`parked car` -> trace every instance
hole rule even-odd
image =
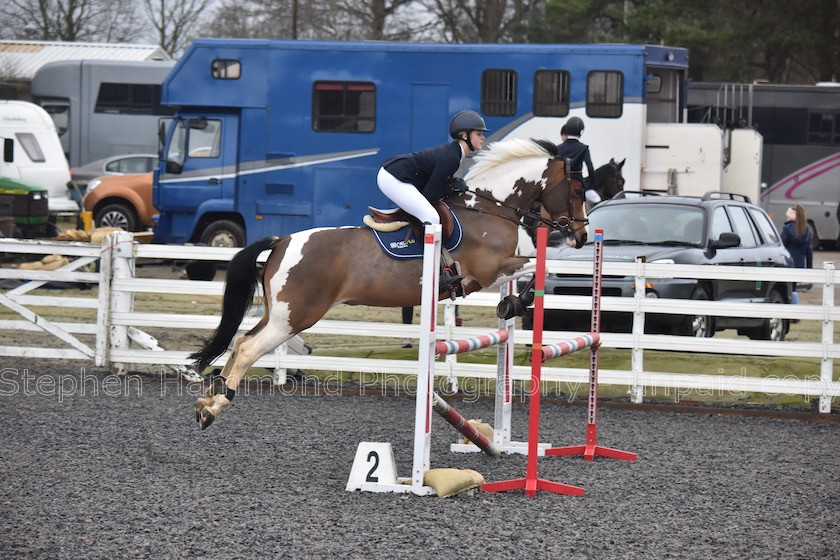
[[[645,193],[622,193],[594,208],[589,215],[589,230],[604,229],[603,260],[632,262],[641,256],[649,263],[724,265],[747,267],[788,267],[792,265],[790,256],[781,243],[779,233],[763,209],[750,203],[746,196],[729,193],[709,192],[702,197],[650,196]],[[645,286],[646,297],[723,301],[791,303],[791,284],[786,282],[756,281],[745,271],[744,280],[649,279]],[[781,318],[742,318],[648,313],[645,318],[646,332],[702,337],[712,337],[716,331],[732,328],[752,339],[783,340],[789,328],[789,321]],[[549,273],[546,281],[545,294],[591,295],[591,276],[581,277]],[[582,311],[546,310],[546,327],[558,330],[589,330],[591,313]],[[603,276],[602,296],[634,297],[634,277],[611,277]],[[550,247],[548,259],[592,261],[594,244],[591,239],[582,249]],[[628,332],[632,325],[632,313],[602,312],[602,331]],[[524,318],[524,328],[531,328],[532,318],[530,309]]]
[[[120,227],[128,231],[142,231],[152,227],[152,216],[158,213],[152,202],[153,173],[114,175],[107,175],[91,180],[83,200],[83,209],[92,212],[95,227]]]
[[[133,174],[150,172],[157,168],[159,160],[157,154],[128,154],[113,156],[97,160],[71,169],[71,184],[82,197],[88,184],[92,180],[101,176],[108,175]]]

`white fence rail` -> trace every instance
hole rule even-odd
[[[840,358],[840,346],[834,340],[835,323],[840,319],[840,310],[834,304],[834,291],[840,277],[831,263],[815,270],[700,266],[605,262],[603,276],[633,276],[638,287],[648,278],[697,278],[808,283],[822,287],[822,304],[778,305],[687,300],[647,299],[640,290],[634,298],[602,297],[602,310],[634,313],[633,333],[602,333],[602,348],[631,349],[631,370],[603,370],[598,374],[601,384],[629,386],[631,400],[641,403],[646,390],[748,393],[757,392],[819,397],[819,411],[830,412],[832,399],[840,395],[840,382],[833,379],[833,360]],[[208,260],[227,261],[235,254],[236,250],[202,247],[169,246],[134,243],[130,235],[121,233],[103,241],[102,247],[76,243],[0,239],[0,252],[39,255],[59,254],[74,260],[55,271],[0,268],[0,282],[26,281],[0,293],[0,303],[18,315],[17,319],[0,321],[0,330],[20,333],[20,345],[0,345],[0,355],[10,357],[85,360],[123,374],[130,364],[151,364],[171,368],[190,379],[199,379],[190,368],[189,349],[164,348],[142,329],[166,327],[207,333],[216,327],[220,316],[159,311],[136,311],[133,302],[136,293],[222,295],[224,283],[136,277],[137,259]],[[643,334],[644,315],[650,312],[745,317],[772,317],[821,322],[819,342],[776,342],[721,338],[706,339]],[[782,377],[750,377],[743,375],[712,375],[649,371],[644,368],[644,353],[647,349],[700,353],[811,358],[819,360],[819,375],[805,375],[798,371]],[[416,374],[416,362],[405,360],[364,359],[325,355],[303,355],[281,349],[260,359],[256,365],[276,370],[276,382],[285,382],[285,369],[306,369],[367,374]],[[418,336],[419,326],[381,322],[357,322],[322,320],[307,332],[323,334],[398,338]],[[495,379],[497,365],[458,362],[456,355],[436,363],[437,376]],[[544,367],[542,379],[578,387],[586,386],[588,370],[580,368]],[[62,308],[96,310],[94,321],[51,321],[31,308]],[[80,290],[78,296],[51,296],[30,293],[50,281],[99,287],[95,294]],[[486,328],[455,327],[452,303],[447,301],[444,316],[448,318],[439,335],[452,339],[486,334]],[[589,296],[549,296],[544,300],[548,309],[589,310],[592,302]],[[486,307],[490,319],[499,300],[498,292],[484,291],[458,301],[458,305]],[[591,275],[591,262],[556,263],[549,260],[549,272]],[[26,332],[46,332],[53,336],[51,345],[28,346]],[[514,366],[514,379],[530,380],[530,366]],[[516,331],[514,341],[518,344],[529,344],[531,331]],[[546,333],[545,342],[568,337],[569,332]],[[248,317],[242,328],[253,326],[258,318]],[[99,262],[99,272],[84,270]]]

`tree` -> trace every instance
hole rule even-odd
[[[0,33],[7,38],[56,41],[85,41],[124,42],[138,39],[141,27],[138,15],[131,0],[6,0],[0,7]]]
[[[209,26],[209,33],[213,36],[290,39],[353,40],[410,40],[426,29],[422,24],[418,25],[409,13],[412,6],[418,4],[418,0],[332,0],[325,2],[316,2],[301,0],[224,0],[215,10]]]
[[[195,36],[199,20],[210,4],[212,0],[144,0],[146,12],[156,32],[159,46],[172,56],[184,49]]]
[[[545,9],[545,23],[539,29],[543,39],[552,42],[621,42],[663,44],[687,47],[690,53],[690,77],[696,80],[748,82],[759,79],[780,83],[812,83],[818,80],[831,80],[840,77],[840,10],[838,0],[801,0],[797,3],[786,0],[712,0],[702,3],[691,0],[548,0]]]
[[[541,13],[543,3],[539,0],[425,0],[424,5],[440,22],[441,32],[445,41],[458,43],[475,42],[491,43],[498,42],[530,42],[528,22],[534,21],[534,16]]]

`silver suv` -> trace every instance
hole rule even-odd
[[[750,203],[747,197],[730,193],[710,192],[701,197],[660,196],[649,193],[622,192],[612,199],[600,204],[589,213],[589,230],[604,229],[604,260],[633,262],[638,256],[651,263],[700,264],[751,267],[788,267],[792,265],[790,256],[782,244],[778,232],[764,210]],[[744,280],[648,279],[646,297],[772,303],[790,303],[792,286],[786,282],[751,280],[747,273]],[[783,340],[789,329],[789,321],[779,318],[768,319],[662,314],[646,314],[645,324],[647,332],[703,337],[712,337],[716,331],[731,328],[752,339]],[[591,295],[591,277],[548,274],[545,294]],[[589,329],[589,312],[546,310],[546,327],[561,330]],[[634,297],[633,277],[605,277],[602,290],[604,296]],[[548,259],[592,261],[593,243],[589,241],[583,248],[549,248]],[[601,322],[603,331],[628,332],[632,324],[632,314],[605,311]],[[524,328],[531,328],[530,309],[524,317]]]

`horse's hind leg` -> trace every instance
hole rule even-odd
[[[273,328],[270,325],[256,332],[249,333],[238,338],[234,345],[233,351],[220,376],[216,377],[204,396],[196,401],[196,415],[202,429],[208,427],[223,410],[229,405],[244,374],[259,358],[271,351],[296,334],[286,329],[281,330]]]
[[[228,375],[231,368],[235,361],[239,347],[244,340],[252,334],[249,332],[235,339],[230,355],[221,372],[213,376],[211,380],[211,385],[205,391],[204,396],[197,399],[195,403],[196,420],[201,423],[201,411],[205,408],[214,405],[214,396],[218,394],[225,394],[224,382]]]

